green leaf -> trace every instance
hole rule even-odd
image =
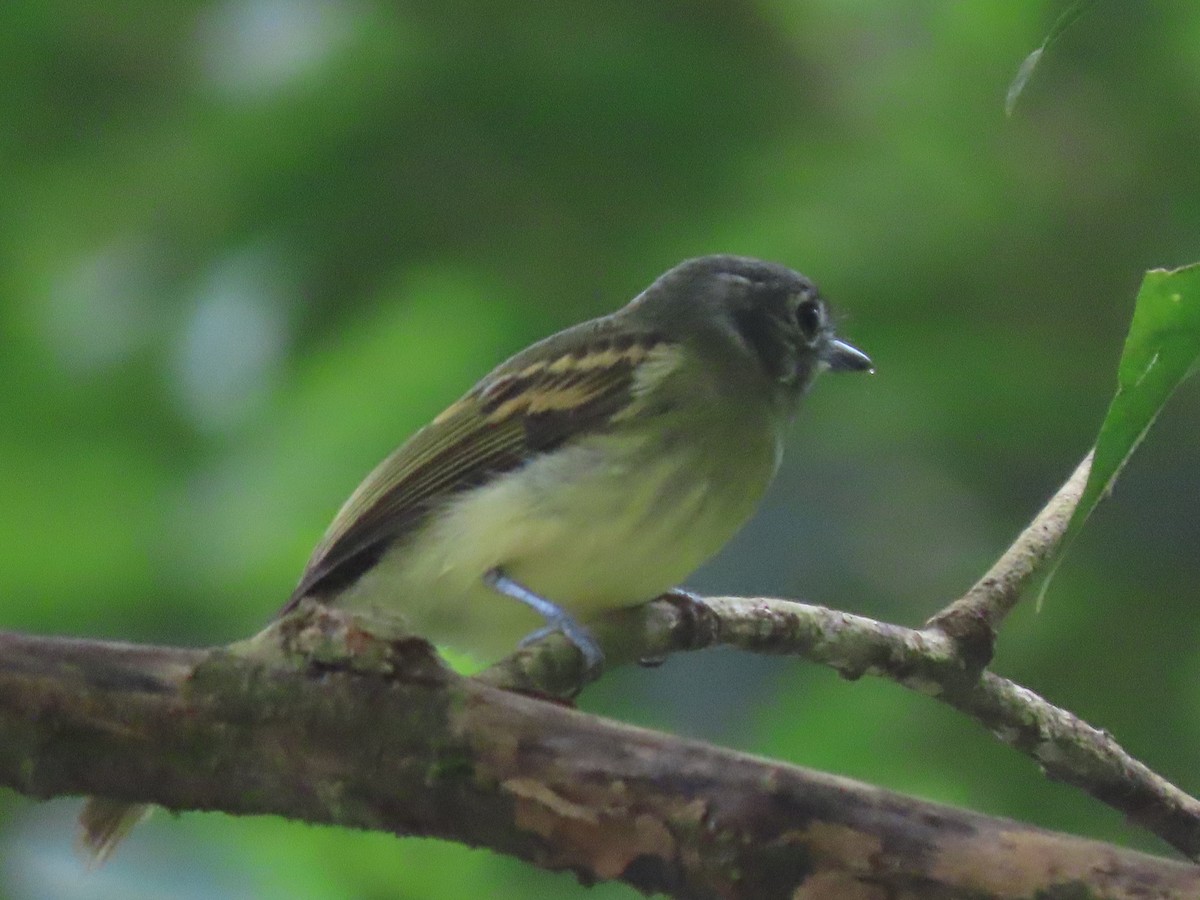
[[[1028,55],[1023,61],[1010,85],[1006,95],[1005,108],[1006,115],[1011,116],[1017,101],[1033,74],[1044,54],[1058,39],[1064,31],[1080,17],[1096,0],[1076,0],[1058,17],[1041,45]]]
[[[1118,388],[1099,431],[1089,478],[1060,545],[1064,551],[1095,507],[1110,491],[1121,470],[1147,432],[1170,395],[1196,369],[1200,354],[1200,263],[1174,270],[1152,270],[1147,272],[1137,297],[1134,313],[1118,369]]]

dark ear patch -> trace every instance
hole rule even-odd
[[[734,316],[737,329],[762,366],[766,374],[774,380],[788,380],[793,374],[793,352],[781,325],[773,316],[760,307],[738,310]]]

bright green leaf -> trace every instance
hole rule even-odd
[[[1062,545],[1064,549],[1101,499],[1110,491],[1120,471],[1149,429],[1166,401],[1183,380],[1194,371],[1200,358],[1200,263],[1175,270],[1152,270],[1147,273],[1138,294],[1129,332],[1118,368],[1118,386],[1097,438],[1093,463],[1083,495],[1074,512]]]

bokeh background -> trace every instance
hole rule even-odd
[[[0,5],[0,613],[0,628],[194,645],[228,642],[257,630],[281,604],[338,504],[380,457],[508,354],[560,327],[615,308],[678,259],[721,250],[783,261],[815,277],[841,313],[841,331],[876,359],[877,376],[824,378],[795,426],[783,471],[756,520],[690,584],[701,591],[783,594],[914,625],[971,584],[1087,450],[1115,385],[1115,365],[1143,270],[1200,260],[1200,4],[1098,2],[1050,50],[1011,119],[1002,110],[1006,86],[1065,6],[1065,2],[773,0],[739,2],[391,3],[368,0],[130,0],[106,4],[12,0]],[[1004,629],[995,668],[1113,732],[1136,755],[1192,792],[1200,791],[1200,448],[1200,389],[1182,389],[1062,567],[1039,614],[1028,603]],[[582,698],[587,709],[996,814],[1165,853],[1163,846],[936,703],[870,678],[851,685],[806,662],[706,651],[652,670],[614,671]],[[573,879],[451,844],[215,815],[156,816],[103,871],[86,874],[71,848],[75,801],[36,804],[0,790],[0,895],[13,898],[391,898],[585,896]],[[631,898],[629,889],[602,885],[587,897]]]

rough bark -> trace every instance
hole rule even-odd
[[[618,878],[644,891],[663,891],[679,897],[770,898],[1170,898],[1200,897],[1200,868],[910,798],[878,788],[580,714],[558,703],[521,695],[449,673],[419,639],[375,639],[356,623],[321,610],[273,626],[253,647],[204,651],[0,634],[0,782],[34,797],[89,793],[183,809],[218,809],[237,814],[275,814],[315,822],[447,838],[513,855],[548,868],[573,870],[583,882]]]

